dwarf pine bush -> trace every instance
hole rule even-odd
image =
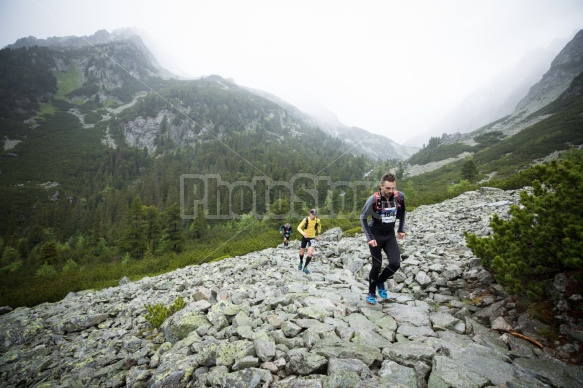
[[[147,312],[145,318],[150,324],[153,328],[159,328],[163,323],[166,319],[178,311],[185,307],[186,303],[182,297],[178,297],[173,303],[173,304],[168,307],[161,303],[153,305],[149,304],[146,306]]]
[[[506,221],[494,215],[490,223],[493,233],[492,237],[480,238],[473,234],[464,232],[468,247],[481,259],[484,266],[491,270],[496,280],[509,292],[516,295],[525,295],[531,300],[539,300],[546,296],[546,287],[557,273],[568,273],[574,281],[581,282],[583,277],[583,184],[583,156],[579,156],[560,162],[554,161],[546,165],[532,167],[541,181],[534,181],[532,196],[523,190],[520,197],[521,206],[512,206],[510,211],[512,216],[510,220]]]

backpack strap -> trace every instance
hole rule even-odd
[[[381,202],[381,197],[380,192],[374,192],[375,199],[374,210],[377,211],[382,209]]]
[[[397,191],[397,203],[399,208],[402,207],[403,202],[404,200],[403,193],[402,193],[399,191]]]
[[[374,192],[375,200],[374,209],[375,211],[382,210],[381,201],[381,197],[380,192]],[[398,190],[396,195],[397,201],[397,207],[399,208],[402,206],[403,202],[403,194],[399,191]]]
[[[315,223],[316,221],[315,227],[315,231],[317,235],[318,231],[319,220],[316,216]],[[304,230],[308,228],[309,224],[309,217],[306,217],[305,222]]]

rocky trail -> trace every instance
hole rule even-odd
[[[422,206],[408,213],[408,235],[400,242],[403,261],[399,272],[387,284],[389,297],[372,306],[365,302],[370,256],[364,237],[343,237],[339,228],[326,231],[319,245],[309,275],[297,270],[299,242],[293,241],[287,250],[281,246],[200,266],[191,266],[166,274],[133,282],[124,277],[116,287],[72,293],[58,303],[47,303],[30,308],[3,308],[0,317],[0,385],[4,387],[409,387],[577,387],[582,385],[581,348],[583,341],[583,324],[570,318],[568,312],[582,307],[581,295],[566,295],[567,274],[558,275],[554,283],[558,297],[556,314],[564,317],[561,329],[562,341],[551,342],[543,336],[545,324],[528,317],[494,280],[464,243],[463,230],[485,236],[491,233],[488,223],[494,213],[508,219],[510,205],[518,202],[519,192],[484,188],[432,206]],[[187,306],[167,319],[158,331],[145,320],[146,304],[171,304],[181,296]]]

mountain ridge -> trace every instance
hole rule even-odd
[[[279,105],[308,124],[320,126],[326,133],[340,138],[348,144],[353,151],[362,154],[369,154],[374,158],[386,159],[388,154],[393,159],[405,159],[417,150],[413,147],[404,147],[384,136],[373,134],[361,128],[355,128],[358,133],[354,134],[350,127],[340,123],[332,125],[324,121],[315,118],[302,112],[297,108],[278,97],[270,93],[247,87],[240,86]],[[187,80],[187,78],[175,76],[161,67],[153,54],[146,46],[136,30],[129,28],[114,30],[111,34],[106,30],[101,30],[90,36],[82,37],[69,36],[65,37],[53,37],[45,39],[39,39],[32,37],[18,39],[15,43],[6,47],[12,49],[26,47],[37,46],[56,48],[71,47],[83,47],[101,45],[122,40],[132,40],[162,74],[164,78],[171,78]],[[362,143],[362,134],[366,134],[366,138],[373,138],[373,140]],[[202,76],[199,78],[207,78],[210,76]],[[234,84],[234,80],[227,80]]]

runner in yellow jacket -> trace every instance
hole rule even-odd
[[[320,240],[321,228],[320,219],[316,217],[317,213],[316,209],[311,209],[309,217],[301,221],[297,229],[299,233],[303,236],[301,242],[299,256],[300,262],[298,268],[300,270],[307,274],[311,274],[307,267],[312,259],[314,249],[317,243],[315,239]],[[306,247],[308,247],[308,256],[305,265],[303,264],[303,260]]]

